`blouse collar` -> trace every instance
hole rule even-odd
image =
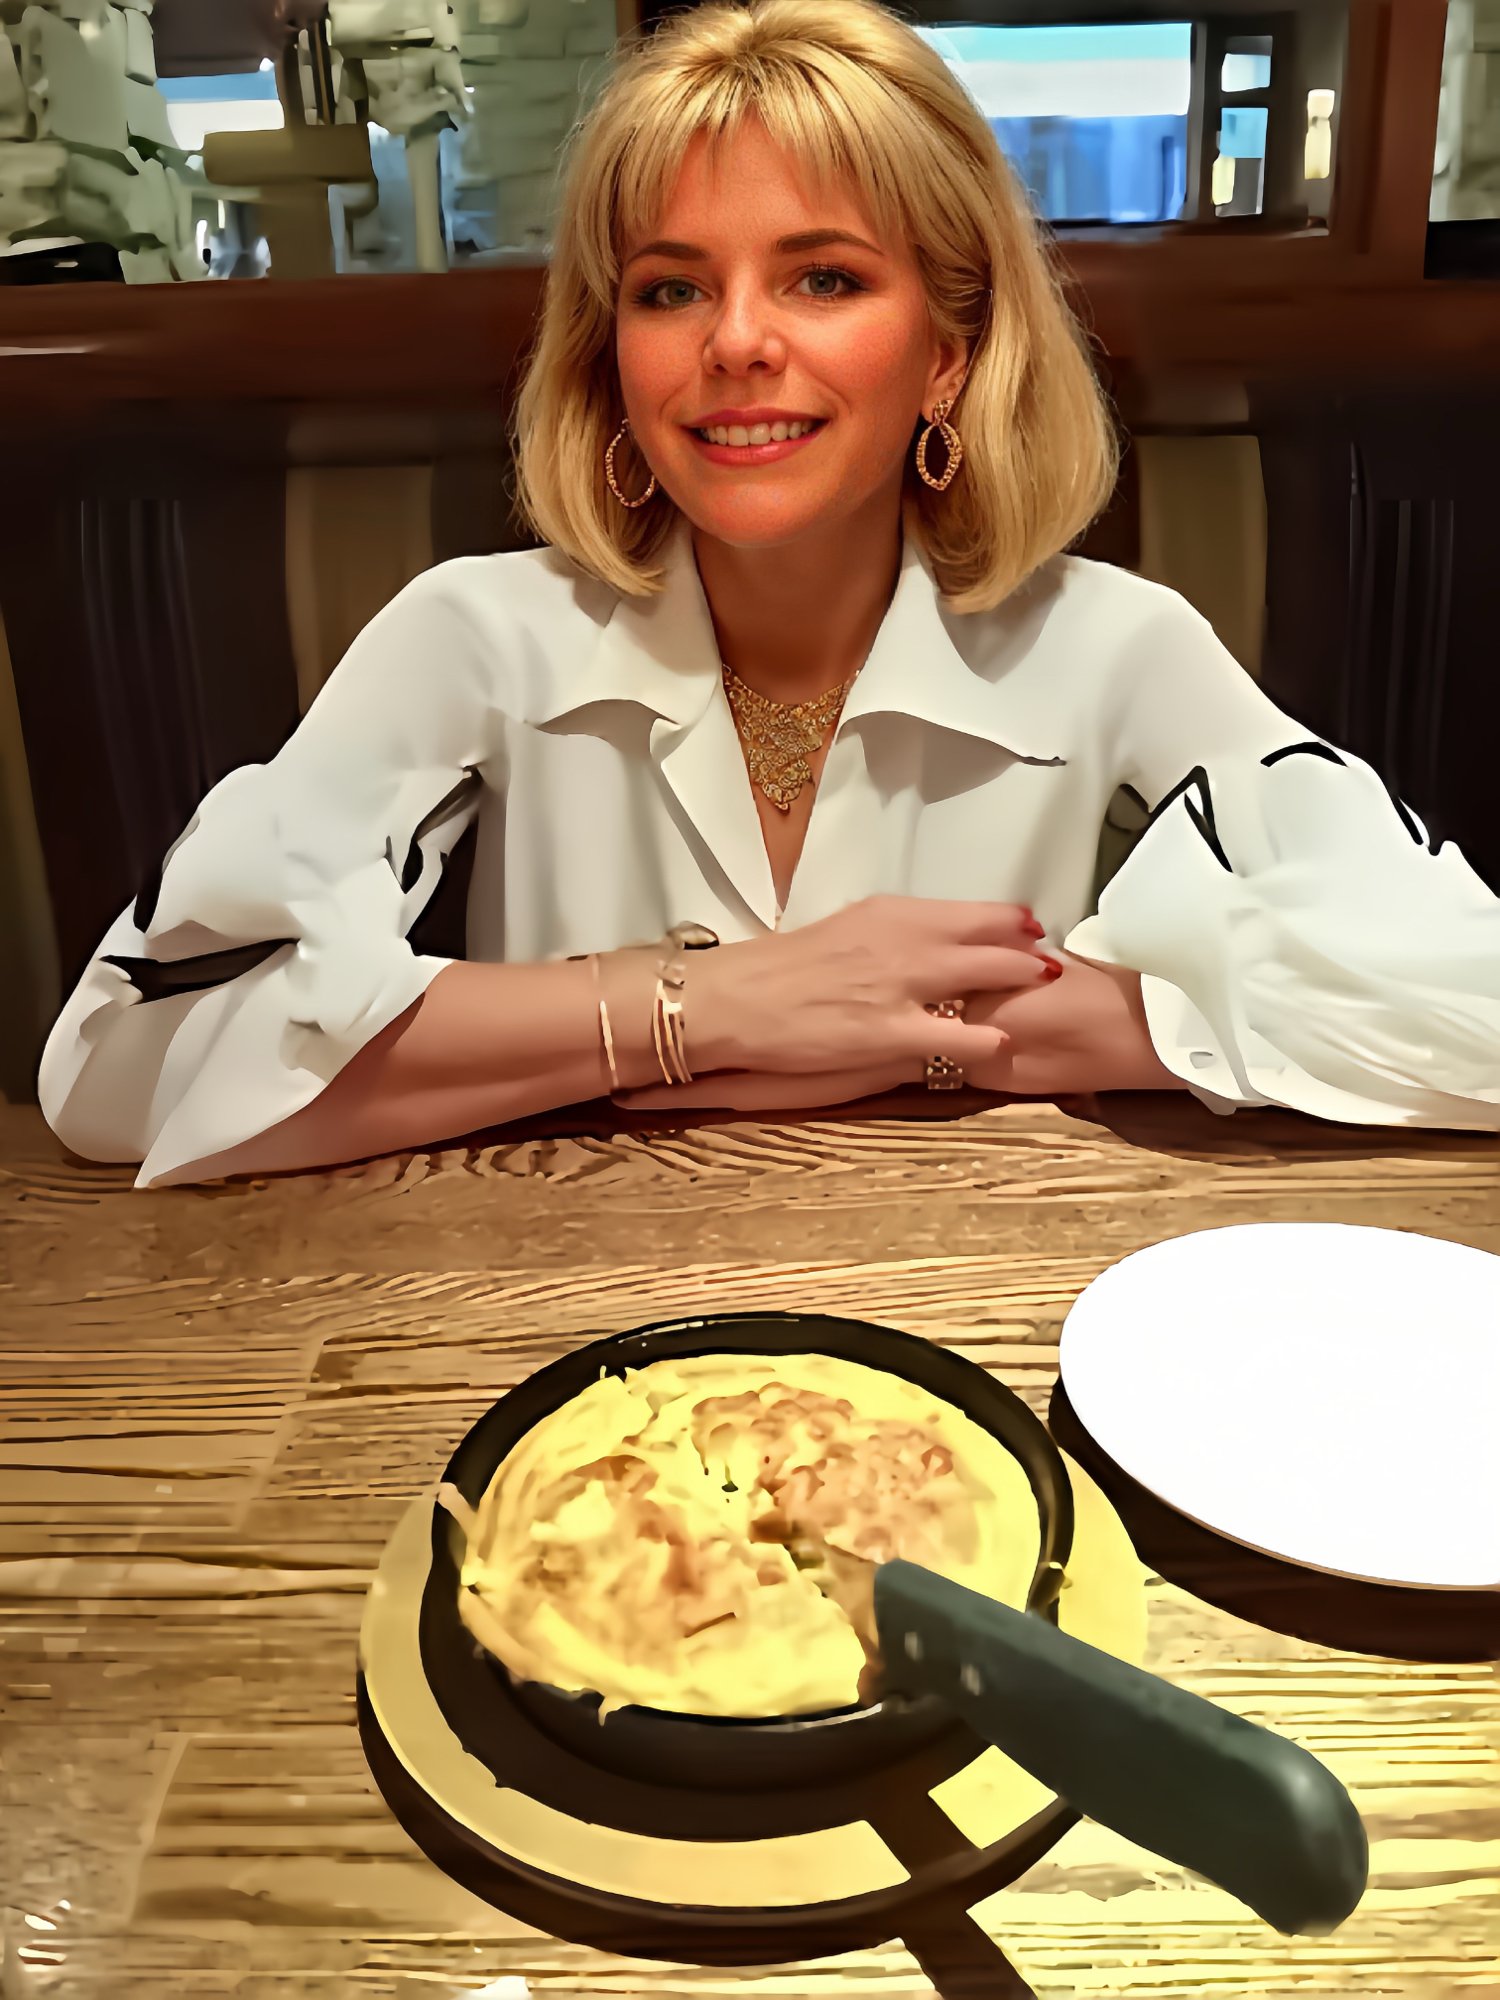
[[[869,655],[844,708],[839,730],[864,716],[892,714],[993,743],[1028,761],[1051,762],[1054,744],[1033,743],[1007,696],[1003,677],[995,683],[978,674],[956,647],[948,622],[962,615],[943,611],[941,596],[919,541],[907,531],[896,588]],[[673,726],[690,727],[703,717],[721,680],[717,640],[693,552],[689,524],[680,517],[664,550],[664,586],[650,599],[621,595],[603,628],[593,657],[534,719],[548,723],[602,701],[634,701]]]

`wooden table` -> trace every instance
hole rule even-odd
[[[137,1194],[130,1170],[65,1163],[33,1108],[0,1107],[0,1440],[0,1691],[4,1698],[0,1902],[10,1904],[0,1994],[50,2000],[330,2000],[476,1994],[570,2000],[637,1995],[909,2000],[932,1991],[901,1948],[775,1971],[711,1972],[610,1960],[528,1931],[452,1885],[409,1844],[374,1791],[355,1736],[353,1668],[362,1594],[385,1538],[469,1424],[504,1387],[582,1337],[700,1308],[798,1307],[875,1318],[957,1344],[1045,1410],[1067,1307],[1104,1265],[1149,1241],[1248,1218],[1354,1220],[1418,1229],[1500,1252],[1500,1145],[1469,1136],[1344,1133],[1268,1113],[1221,1121],[1179,1100],[1135,1099],[1103,1123],[1023,1104],[947,1122],[702,1129],[673,1137],[509,1139],[313,1177]],[[1083,1824],[1003,1897],[1004,1948],[1040,1996],[1251,1999],[1494,1994],[1500,1981],[1500,1698],[1492,1664],[1399,1664],[1278,1636],[1152,1579],[1150,1657],[1155,1668],[1306,1743],[1348,1783],[1370,1828],[1374,1878],[1362,1908],[1330,1940],[1282,1940],[1220,1893]]]

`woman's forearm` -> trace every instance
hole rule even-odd
[[[604,1057],[593,971],[586,963],[512,965],[460,962],[442,969],[419,1000],[365,1045],[308,1105],[280,1124],[228,1151],[196,1163],[174,1179],[208,1180],[230,1174],[306,1170],[422,1145],[606,1094],[611,1086]],[[644,957],[625,955],[605,962],[617,1073],[623,1088],[637,1087],[660,1077],[648,1034],[653,975]]]
[[[1164,1065],[1153,1046],[1138,974],[1128,969],[1067,958],[1062,975],[1039,989],[982,997],[968,1009],[970,1017],[990,1020],[1009,1035],[1009,1046],[975,1081],[983,1088],[1026,1097],[1186,1089],[1186,1085]]]

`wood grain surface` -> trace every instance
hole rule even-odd
[[[448,1882],[401,1834],[368,1777],[354,1727],[354,1655],[362,1596],[385,1538],[465,1429],[508,1384],[584,1337],[695,1309],[800,1308],[869,1317],[955,1345],[1046,1411],[1063,1317],[1081,1288],[1117,1257],[1165,1236],[1248,1219],[1361,1220],[1500,1249],[1500,1145],[1474,1136],[1346,1132],[1264,1113],[1223,1121],[1178,1100],[1141,1098],[1096,1117],[1018,1104],[953,1121],[709,1127],[679,1134],[511,1136],[326,1174],[141,1194],[130,1170],[66,1161],[32,1107],[0,1107],[0,1985],[4,2000],[415,2000],[466,1993],[502,2000],[750,2000],[914,2000],[933,1991],[901,1947],[803,1966],[712,1972],[615,1960],[530,1932]],[[1151,1590],[1151,1664],[1176,1679],[1307,1744],[1349,1785],[1370,1829],[1374,1875],[1363,1907],[1330,1939],[1280,1939],[1220,1893],[1087,1824],[979,1914],[1038,1995],[1233,2000],[1475,1996],[1500,1990],[1500,1697],[1492,1664],[1406,1664],[1281,1637],[1155,1580]]]

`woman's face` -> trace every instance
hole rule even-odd
[[[704,138],[693,141],[648,241],[627,245],[617,315],[617,360],[625,407],[635,441],[668,494],[699,530],[738,547],[776,545],[837,521],[896,514],[915,422],[940,397],[952,398],[962,377],[962,350],[937,338],[914,257],[906,243],[883,240],[850,191],[818,196],[756,122],[723,139],[711,161]],[[624,449],[615,456],[620,484],[644,482],[637,462]],[[798,439],[775,434],[791,422],[811,427]]]

